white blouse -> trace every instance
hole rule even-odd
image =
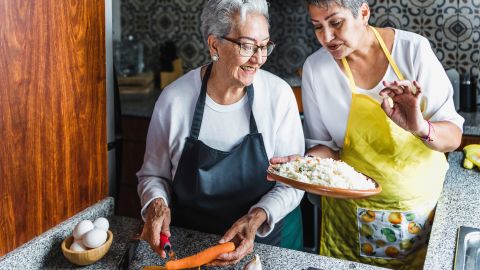
[[[156,103],[148,132],[143,166],[137,174],[139,181],[137,189],[141,202],[143,219],[148,205],[154,198],[163,198],[169,205],[172,191],[170,185],[174,178],[184,145],[185,138],[189,136],[195,107],[201,88],[201,67],[186,74],[164,89]],[[305,147],[303,131],[295,98],[292,90],[288,84],[278,77],[264,70],[259,70],[255,76],[253,83],[254,89],[253,113],[258,127],[258,131],[262,134],[266,151],[268,158],[296,154],[303,155]],[[206,103],[199,137],[201,141],[213,148],[224,151],[228,151],[238,144],[249,131],[249,120],[250,110],[247,94],[235,104],[227,105],[218,104],[207,95]],[[262,197],[258,203],[252,206],[251,210],[257,207],[264,209],[267,214],[267,221],[258,231],[258,236],[266,236],[273,230],[274,224],[283,218],[299,204],[305,192],[277,183],[273,189]]]
[[[305,120],[305,132],[307,148],[320,144],[330,147],[334,150],[338,150],[343,147],[344,140],[351,101],[351,92],[348,79],[329,52],[322,48],[308,57],[303,67],[302,82],[302,97]],[[423,99],[427,102],[422,115],[433,122],[438,121],[449,121],[456,125],[463,130],[464,119],[455,111],[453,100],[453,88],[441,64],[433,52],[427,39],[417,34],[395,29],[395,36],[393,48],[391,53],[405,79],[418,81],[423,91]],[[357,88],[357,92],[367,95],[380,102],[382,98],[378,93],[383,89],[382,80],[389,81],[399,80],[390,64],[385,75],[376,87],[368,90]]]

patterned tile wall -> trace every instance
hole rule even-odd
[[[480,72],[479,68],[480,14],[480,0],[369,0],[372,12],[371,24],[379,26],[390,26],[418,33],[428,38],[437,56],[446,68],[451,67],[456,68],[461,73],[469,72],[474,75],[478,76]],[[143,42],[145,46],[145,53],[146,65],[154,69],[158,69],[158,63],[160,48],[165,41],[172,40],[177,44],[178,53],[184,63],[185,70],[191,69],[209,61],[208,53],[199,29],[200,21],[200,15],[204,0],[122,0],[122,37],[132,35]],[[264,68],[282,76],[293,75],[297,69],[301,67],[306,57],[320,46],[316,40],[306,12],[303,0],[292,0],[286,1],[270,0],[271,32],[271,38],[278,46],[268,60]]]
[[[479,49],[480,35],[480,0],[368,0],[372,11],[371,24],[379,26],[389,26],[414,32],[423,35],[429,40],[432,47],[437,56],[445,68],[455,68],[460,74],[469,73],[478,78],[480,74],[479,67],[479,63],[480,53]]]

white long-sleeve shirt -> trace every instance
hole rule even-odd
[[[348,77],[342,71],[329,52],[322,48],[307,58],[303,68],[302,81],[302,97],[305,120],[305,132],[307,148],[320,144],[330,147],[334,150],[338,150],[343,147],[352,94],[349,85]],[[423,111],[423,117],[433,122],[438,121],[448,121],[453,123],[463,130],[464,119],[455,111],[453,100],[453,88],[441,64],[433,52],[427,39],[417,34],[395,29],[395,37],[392,52],[392,56],[406,80],[417,80],[422,88],[426,105]],[[380,102],[382,98],[378,93],[383,89],[382,80],[389,81],[399,80],[390,64],[383,78],[373,89],[368,90],[357,88],[357,92],[370,96]]]
[[[149,203],[156,198],[163,198],[169,205],[172,191],[170,185],[173,181],[185,142],[185,138],[189,136],[195,107],[201,88],[201,67],[186,74],[164,89],[156,103],[153,113],[148,132],[143,166],[137,174],[139,181],[137,188],[142,207],[142,216],[145,220],[146,209]],[[262,134],[268,159],[274,156],[285,156],[295,154],[303,155],[305,147],[304,136],[295,97],[289,85],[278,77],[264,70],[258,70],[253,82],[254,90],[253,112],[259,132]],[[250,107],[248,103],[248,97],[245,93],[243,98],[234,104],[228,105],[218,104],[207,95],[204,113],[199,138],[204,143],[213,148],[224,151],[228,151],[238,144],[249,131],[249,123]],[[277,182],[273,189],[263,196],[260,201],[250,208],[263,208],[267,214],[267,221],[259,229],[257,235],[266,236],[273,230],[274,224],[283,218],[299,204],[303,196],[304,192]]]

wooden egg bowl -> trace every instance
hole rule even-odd
[[[69,261],[74,264],[79,265],[88,265],[93,263],[101,259],[107,253],[111,246],[113,238],[112,232],[108,229],[107,235],[107,239],[105,243],[97,248],[91,249],[84,251],[73,251],[69,249],[74,240],[73,236],[68,237],[62,242],[61,246],[62,252],[67,259]]]

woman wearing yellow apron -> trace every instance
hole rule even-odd
[[[454,110],[451,84],[425,38],[409,32],[388,28],[374,28],[368,25],[370,13],[367,1],[357,0],[308,0],[308,9],[317,38],[323,47],[308,58],[303,68],[302,89],[308,151],[308,155],[339,158],[366,175],[376,180],[384,188],[380,194],[366,199],[350,200],[322,197],[322,209],[320,254],[365,263],[396,269],[422,269],[436,203],[441,193],[445,174],[448,168],[444,153],[456,149],[461,139],[463,120]]]

